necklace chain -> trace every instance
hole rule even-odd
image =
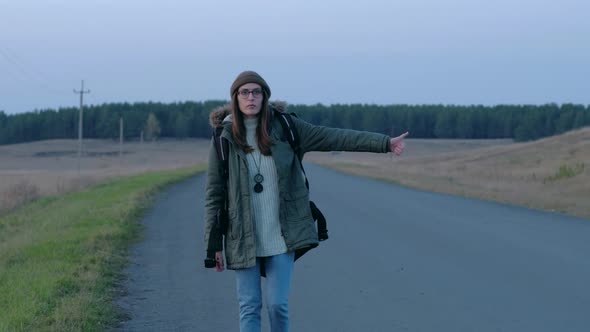
[[[263,187],[262,182],[264,181],[264,177],[260,174],[260,170],[262,154],[260,153],[259,157],[259,161],[257,164],[253,155],[252,157],[253,161],[257,169],[257,174],[254,175],[254,180],[255,184],[253,190],[254,188],[254,192],[259,193],[263,191]]]
[[[257,170],[257,173],[260,174],[260,169],[261,163],[262,153],[259,154],[258,159],[258,163],[256,163],[256,161],[254,157],[253,152],[251,153],[250,154]]]
[[[253,178],[255,183],[253,188],[255,193],[260,193],[264,190],[262,183],[264,180],[264,178],[260,172],[261,165],[262,161],[262,154],[259,150],[255,150],[250,153],[251,156],[257,171]],[[258,162],[257,164],[256,159],[253,153],[255,152],[259,152],[258,158]]]

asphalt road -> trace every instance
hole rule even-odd
[[[567,331],[590,331],[590,221],[504,205],[412,190],[367,179],[349,176],[307,164],[312,196],[328,219],[329,239],[296,263],[290,305],[292,331]],[[118,328],[123,331],[238,331],[238,314],[233,271],[216,273],[203,267],[204,249],[202,228],[204,180],[202,176],[173,187],[159,195],[152,211],[144,219],[144,240],[133,248],[126,286],[128,294],[117,302],[131,317]],[[263,311],[263,328],[269,327]]]

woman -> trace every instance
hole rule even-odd
[[[318,245],[318,237],[309,206],[309,195],[298,159],[289,143],[284,137],[283,129],[275,113],[284,111],[284,105],[268,103],[272,92],[265,80],[254,71],[245,71],[238,75],[230,89],[231,103],[211,113],[212,126],[223,129],[221,136],[229,142],[227,158],[229,175],[226,179],[223,175],[223,165],[218,159],[216,148],[213,143],[210,151],[206,195],[205,243],[209,242],[210,231],[226,199],[225,190],[227,185],[229,220],[225,241],[225,256],[227,268],[235,270],[236,275],[241,331],[260,331],[261,291],[261,267],[267,279],[266,302],[272,331],[289,331],[288,298],[296,251],[303,252]],[[293,117],[293,124],[299,136],[301,152],[316,151],[365,151],[383,153],[391,151],[397,155],[402,154],[404,147],[403,139],[408,133],[395,138],[373,133],[316,126]],[[215,255],[216,271],[224,271],[224,256],[219,250]]]

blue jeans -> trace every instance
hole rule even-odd
[[[260,314],[262,305],[261,282],[260,268],[261,260],[265,260],[266,272],[266,303],[272,332],[289,332],[288,304],[288,299],[294,262],[294,252],[268,257],[258,257],[256,260],[256,266],[248,269],[236,270],[237,288],[240,316],[240,332],[261,332],[261,318]]]

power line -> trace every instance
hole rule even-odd
[[[54,88],[46,82],[51,82],[52,80],[47,78],[47,76],[30,64],[26,64],[23,58],[10,51],[6,46],[0,47],[0,57],[3,58],[12,70],[11,76],[15,77],[16,73],[16,79],[26,83],[33,83],[47,92],[54,94],[65,95],[65,90],[60,91]]]

